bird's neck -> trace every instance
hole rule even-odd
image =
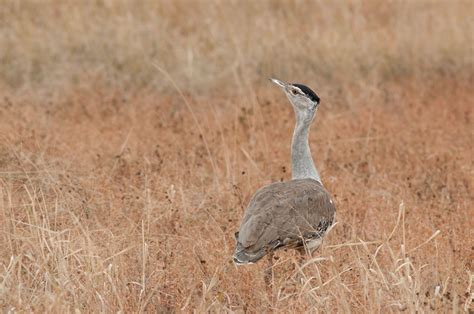
[[[292,179],[299,179],[310,178],[322,183],[318,172],[314,164],[310,150],[308,139],[310,126],[313,118],[306,118],[297,114],[296,124],[293,136],[291,153],[292,165]]]

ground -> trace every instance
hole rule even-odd
[[[0,63],[0,215],[2,230],[0,238],[0,307],[6,311],[69,312],[123,311],[196,312],[319,312],[472,311],[473,258],[472,123],[473,88],[472,51],[464,46],[470,28],[462,28],[469,3],[393,3],[386,9],[355,1],[346,8],[315,2],[310,4],[322,25],[313,33],[307,20],[295,28],[294,23],[308,8],[281,3],[245,4],[242,12],[231,6],[212,6],[205,30],[194,28],[206,10],[205,0],[195,7],[163,2],[152,8],[134,6],[125,0],[121,5],[99,2],[95,5],[56,4],[39,8],[34,2],[19,10],[13,2],[2,8],[13,24],[1,25],[5,34],[22,33],[23,43],[14,36],[0,37],[0,43],[16,43]],[[269,292],[264,283],[265,261],[246,267],[232,264],[235,232],[251,195],[264,184],[290,179],[290,142],[295,119],[292,108],[280,90],[267,81],[267,75],[307,84],[321,96],[321,104],[310,134],[310,147],[323,181],[336,203],[337,221],[318,251],[301,259],[296,252],[280,250],[275,256],[273,286]],[[197,51],[181,46],[168,55],[159,50],[142,64],[137,56],[162,46],[149,35],[147,25],[155,26],[159,35],[179,46],[188,40]],[[226,44],[224,34],[248,16],[255,17],[268,36],[252,50],[252,23],[242,33],[235,31]],[[159,15],[162,8],[184,12],[184,17],[154,22],[152,11]],[[304,59],[304,47],[317,38],[322,50]],[[35,33],[57,35],[48,41],[34,41]],[[262,23],[271,20],[257,12],[280,17],[274,26]],[[416,25],[425,36],[410,33],[405,27]],[[396,36],[396,42],[382,43],[383,36]],[[315,7],[324,6],[327,22]],[[291,37],[297,45],[280,42]],[[278,54],[271,54],[277,45],[282,47]],[[109,11],[110,19],[100,20]]]

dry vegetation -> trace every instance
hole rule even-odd
[[[472,123],[473,87],[473,1],[349,1],[188,1],[70,1],[4,1],[0,6],[0,306],[3,311],[67,312],[165,311],[391,312],[472,311],[473,259]],[[337,202],[337,222],[318,253],[298,265],[293,252],[279,252],[274,271],[273,298],[266,294],[263,279],[265,263],[239,268],[232,264],[233,236],[250,195],[259,187],[273,181],[290,179],[289,144],[294,121],[292,110],[283,95],[265,80],[270,76],[306,83],[318,92],[323,100],[311,137],[312,151],[325,183]]]

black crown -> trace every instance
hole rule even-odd
[[[320,100],[319,96],[312,90],[308,87],[304,85],[295,83],[296,84],[291,84],[296,87],[297,87],[309,98],[313,101],[319,104]]]

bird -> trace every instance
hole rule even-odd
[[[312,253],[320,246],[324,236],[335,220],[336,209],[329,193],[324,187],[319,173],[314,164],[309,145],[308,138],[310,127],[316,115],[320,102],[319,96],[307,86],[295,83],[287,83],[271,77],[272,82],[281,88],[286,95],[294,110],[296,121],[291,144],[291,180],[284,182],[276,182],[260,188],[251,198],[243,216],[239,229],[235,234],[236,246],[233,256],[234,263],[238,265],[254,264],[267,254],[269,258],[269,262],[272,268],[273,255],[274,251],[281,248],[290,248],[297,249],[302,253],[307,252]],[[266,275],[265,282],[270,283]]]

